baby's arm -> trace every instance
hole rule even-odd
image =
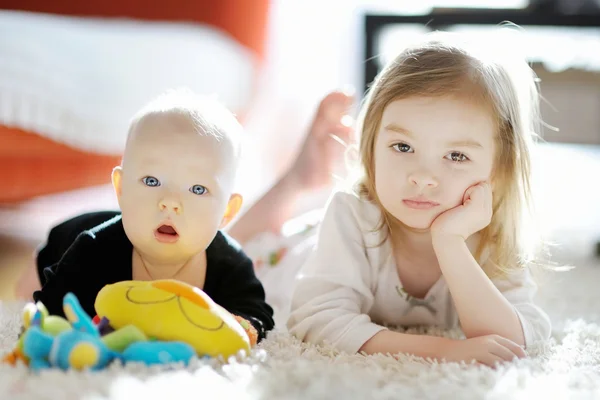
[[[234,315],[242,318],[249,322],[256,330],[258,342],[265,338],[267,332],[273,329],[274,325],[272,308],[266,303],[264,289],[261,283],[255,275],[252,262],[249,258],[244,257],[241,262],[231,267],[227,274],[222,277],[219,292],[213,296],[213,300],[218,304]]]
[[[87,290],[86,283],[90,279],[86,279],[86,275],[92,275],[92,271],[80,264],[82,260],[94,258],[92,251],[94,246],[93,239],[86,231],[78,236],[73,244],[58,262],[44,270],[45,283],[41,289],[33,293],[33,297],[34,301],[41,301],[46,307],[50,314],[64,316],[63,307],[63,298],[69,292],[73,292],[79,299],[82,304],[93,304],[96,293],[91,290]]]
[[[18,282],[16,290],[17,297],[24,300],[31,301],[33,292],[40,290],[46,280],[42,270],[46,267],[51,266],[59,262],[62,257],[81,232],[87,229],[90,229],[113,216],[110,212],[94,212],[92,213],[82,214],[60,223],[52,228],[49,233],[46,242],[37,249],[34,256],[34,260],[21,277]]]

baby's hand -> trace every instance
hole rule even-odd
[[[439,358],[451,362],[459,362],[463,361],[469,363],[474,360],[477,363],[493,367],[498,363],[514,361],[514,359],[527,357],[525,350],[520,346],[510,340],[497,335],[488,335],[486,336],[476,337],[464,340],[456,340],[449,342],[443,347]]]
[[[435,237],[459,237],[466,241],[473,234],[487,227],[491,221],[492,215],[492,192],[490,184],[484,182],[476,185],[472,186],[465,191],[462,204],[439,215],[433,222],[431,226],[431,234]]]
[[[250,342],[250,346],[253,347],[257,344],[258,338],[258,333],[254,327],[250,322],[243,318],[236,315],[233,316],[236,320],[242,327],[247,334],[249,338]]]

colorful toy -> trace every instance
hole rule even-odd
[[[35,370],[55,366],[65,370],[70,368],[77,369],[99,369],[104,367],[116,357],[116,353],[110,351],[102,341],[98,332],[92,322],[82,310],[77,299],[71,294],[66,294],[63,305],[65,314],[73,328],[60,332],[57,336],[44,332],[40,326],[42,315],[39,309],[32,317],[31,326],[25,331],[23,339],[23,353],[29,360],[30,368]]]
[[[33,370],[55,367],[65,370],[72,369],[81,370],[85,369],[96,370],[104,368],[110,363],[117,360],[123,362],[141,362],[148,365],[181,362],[188,364],[191,359],[196,356],[195,351],[190,345],[180,342],[149,341],[146,335],[133,325],[129,325],[101,336],[103,319],[97,324],[84,312],[75,296],[71,292],[64,297],[64,311],[68,321],[56,316],[49,316],[44,306],[40,303],[26,305],[23,316],[24,328],[15,350],[5,358],[6,362],[14,364],[20,359]]]
[[[130,362],[141,362],[148,365],[181,362],[187,365],[193,357],[213,357],[222,356],[226,359],[242,351],[248,351],[256,343],[257,333],[251,324],[243,318],[233,315],[217,304],[201,290],[185,283],[173,280],[159,280],[150,282],[127,281],[105,286],[97,295],[95,306],[97,314],[93,319],[84,312],[73,293],[68,293],[63,300],[63,307],[66,318],[50,315],[42,303],[26,305],[23,312],[23,329],[14,351],[5,357],[3,361],[14,364],[21,360],[33,370],[55,367],[62,369],[95,370],[104,368],[113,361]]]
[[[177,280],[158,280],[156,281],[125,281],[105,286],[97,295],[95,308],[99,318],[107,318],[114,329],[119,329],[133,324],[148,336],[165,341],[180,341],[190,344],[195,350],[197,355],[215,357],[222,355],[225,359],[241,351],[248,351],[256,341],[256,334],[252,326],[247,321],[237,318],[216,303],[200,289]],[[247,332],[254,338],[252,343]]]
[[[24,307],[22,318],[23,324],[21,333],[15,349],[4,357],[3,361],[14,365],[18,361],[28,363],[28,359],[23,352],[23,346],[24,332],[33,324],[38,326],[45,332],[53,336],[55,336],[64,331],[71,329],[71,325],[68,321],[61,317],[48,315],[48,311],[43,304],[38,302],[37,304],[29,303]]]

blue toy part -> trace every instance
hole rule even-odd
[[[103,368],[116,358],[116,353],[109,350],[97,336],[74,330],[65,331],[54,337],[44,332],[38,326],[32,326],[27,330],[23,339],[23,353],[29,358],[30,368],[36,370],[52,367],[57,367],[64,370],[73,369],[82,370],[88,368],[94,370]]]
[[[189,344],[182,342],[173,342],[149,341],[147,342],[136,342],[127,347],[122,353],[120,358],[124,362],[140,362],[149,365],[165,364],[182,362],[187,366],[192,358],[196,355],[195,349]]]
[[[69,292],[65,296],[63,300],[63,310],[68,320],[75,330],[87,333],[99,337],[100,334],[92,319],[85,312],[81,306],[80,303],[74,294]]]
[[[24,332],[23,341],[23,354],[29,358],[30,369],[37,370],[51,366],[48,362],[47,358],[51,351],[54,341],[54,337],[42,331],[39,326],[30,326],[28,330]]]
[[[63,331],[54,337],[41,329],[42,313],[39,309],[33,313],[29,329],[25,331],[23,339],[23,353],[30,359],[30,369],[39,370],[44,368],[57,367],[63,370],[74,369],[81,370],[86,369],[97,370],[103,368],[116,358],[117,354],[109,349],[102,341],[100,335],[91,318],[85,313],[76,297],[71,292],[65,296],[63,305],[65,314],[73,327]]]
[[[106,367],[110,362],[114,360],[117,354],[109,350],[103,342],[95,335],[74,330],[63,332],[63,333],[56,337],[48,358],[50,364],[64,370],[72,369],[81,370],[86,369],[97,370]]]
[[[50,364],[47,360],[43,359],[33,359],[29,361],[29,367],[32,371],[36,372],[45,369],[51,368]]]

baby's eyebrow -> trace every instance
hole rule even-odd
[[[155,165],[160,164],[161,160],[155,157],[145,156],[141,159],[141,163],[146,164]]]
[[[220,177],[212,171],[206,166],[192,165],[194,166],[188,166],[187,170],[195,184],[199,184],[205,186],[210,189],[220,188],[222,185]]]

